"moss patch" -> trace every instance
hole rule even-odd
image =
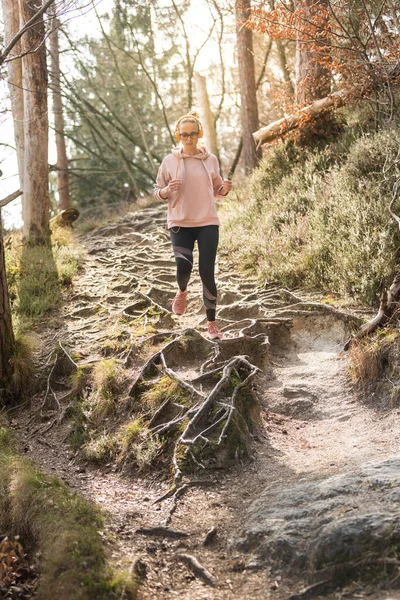
[[[41,558],[41,577],[39,583],[38,596],[44,600],[56,598],[60,600],[110,599],[117,598],[120,586],[106,560],[105,549],[100,535],[103,525],[102,515],[97,508],[78,495],[72,492],[57,479],[43,474],[29,461],[17,454],[10,434],[4,427],[0,427],[0,467],[2,475],[0,485],[0,521],[1,531],[11,535],[20,535],[25,548],[40,552]]]

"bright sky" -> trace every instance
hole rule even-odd
[[[13,149],[4,145],[14,146],[12,118],[10,110],[5,114],[0,116],[0,170],[2,174],[0,178],[0,200],[19,188],[16,157]],[[70,6],[80,6],[80,8],[68,11],[69,30],[75,38],[84,33],[95,37],[99,32],[99,27],[95,13],[89,5],[90,0],[76,0],[69,2]],[[204,41],[211,24],[211,16],[204,0],[192,0],[186,23],[191,40],[199,47]],[[21,203],[18,199],[2,209],[2,216],[5,227],[18,227],[22,226],[21,213]],[[198,71],[206,70],[212,62],[218,60],[218,47],[216,43],[210,40],[200,53],[196,64]],[[114,0],[94,0],[95,4],[100,15],[110,12],[114,4]],[[0,80],[0,103],[2,107],[6,106],[9,110],[7,84],[5,80]],[[54,141],[50,133],[49,164],[56,162]],[[170,4],[169,0],[164,0],[166,4]]]

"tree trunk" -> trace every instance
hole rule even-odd
[[[294,94],[294,89],[292,81],[289,70],[287,66],[286,56],[286,52],[285,47],[279,38],[275,40],[278,57],[279,62],[284,80],[286,89],[291,99],[293,98]]]
[[[4,248],[1,215],[1,208],[0,210],[0,400],[2,392],[10,375],[11,371],[10,359],[13,353],[14,341],[12,326],[11,313],[6,275]]]
[[[252,31],[244,26],[244,24],[248,18],[251,5],[251,0],[242,0],[236,4],[237,44],[241,104],[241,114],[244,164],[246,173],[250,173],[257,165],[261,157],[261,149],[256,150],[254,139],[252,133],[258,129],[259,124],[256,92],[254,60]]]
[[[196,71],[195,76],[197,98],[200,114],[200,119],[202,123],[207,141],[207,147],[219,160],[219,153],[217,143],[217,138],[214,123],[214,118],[211,109],[206,83],[206,78]]]
[[[48,120],[46,52],[44,41],[45,34],[43,17],[39,18],[36,22],[34,27],[29,28],[22,37],[22,53],[27,52],[22,59],[22,80],[24,91],[24,136],[25,142],[24,191],[26,206],[26,217],[23,230],[24,236],[27,241],[34,244],[46,242],[50,236],[49,221],[48,154]],[[22,26],[41,9],[41,0],[19,0],[21,22]]]
[[[323,34],[324,25],[321,25],[315,34],[312,42],[303,40],[302,32],[298,32],[296,51],[296,104],[304,106],[318,99],[326,96],[330,93],[331,87],[331,74],[328,68],[324,67],[329,59],[328,40]],[[306,25],[314,21],[314,15],[316,10],[326,11],[329,0],[297,0],[297,8],[302,8],[304,12],[304,20]]]
[[[59,45],[59,40],[58,31],[59,23],[58,19],[54,16],[52,32],[50,38],[51,68],[51,76],[53,99],[53,109],[56,139],[57,157],[57,186],[59,198],[58,201],[58,210],[61,211],[70,208],[70,200],[68,162],[64,130],[63,106],[61,93],[60,78]]]
[[[23,181],[24,167],[24,103],[22,81],[22,64],[21,60],[13,60],[8,62],[8,83],[13,121],[14,135],[17,156],[20,190],[24,189]],[[20,27],[19,8],[18,3],[13,0],[2,0],[2,4],[5,34],[4,45],[6,46],[14,37],[19,31]],[[21,43],[17,42],[13,48],[13,54],[19,55],[21,51]],[[24,197],[22,197],[22,217],[25,221],[25,204]]]

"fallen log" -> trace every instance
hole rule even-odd
[[[375,81],[373,85],[362,89],[351,88],[334,92],[323,98],[315,101],[299,110],[298,112],[287,116],[275,121],[253,133],[253,137],[257,145],[269,142],[285,134],[301,125],[305,118],[310,119],[315,119],[327,112],[345,105],[351,97],[356,98],[367,97],[373,90],[378,91],[387,87],[392,84],[399,85],[400,71],[400,62],[398,62],[389,69],[378,74],[378,83]]]
[[[346,103],[347,99],[354,90],[348,90],[344,91],[342,90],[333,93],[326,97],[315,101],[311,104],[301,109],[296,113],[279,119],[260,129],[252,134],[257,145],[269,142],[285,134],[299,126],[305,117],[314,119],[329,111],[342,106]]]

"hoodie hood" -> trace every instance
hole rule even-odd
[[[172,149],[172,154],[173,154],[179,158],[194,158],[202,160],[204,160],[210,156],[210,153],[208,149],[204,146],[202,146],[198,147],[198,151],[197,154],[193,155],[189,154],[183,152],[182,148],[179,146]]]

